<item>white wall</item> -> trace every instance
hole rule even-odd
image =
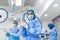
[[[56,19],[53,21],[55,24],[58,35],[57,36],[58,40],[60,40],[60,16],[56,17],[58,18],[54,18]]]
[[[12,23],[11,22],[7,20],[8,21],[3,22],[5,23],[0,23],[0,40],[7,40],[5,34],[5,30],[7,30],[8,32],[8,30],[12,25]]]
[[[47,25],[49,25],[47,24],[51,22],[52,21],[48,21],[42,20],[42,33],[44,33],[46,29],[47,30],[49,31],[49,29]]]

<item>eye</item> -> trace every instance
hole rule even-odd
[[[15,24],[17,23],[12,23]]]

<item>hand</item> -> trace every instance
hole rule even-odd
[[[8,32],[6,32],[6,36],[9,37],[10,35],[10,33]]]
[[[21,25],[22,25],[26,28],[27,28],[27,24],[23,21],[21,19]]]

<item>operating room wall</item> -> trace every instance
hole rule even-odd
[[[8,32],[8,30],[12,25],[12,23],[8,20],[3,23],[0,23],[0,40],[7,40],[9,38],[6,38],[5,33],[6,33],[5,30],[7,30]]]
[[[53,22],[51,21],[42,20],[42,33],[45,33],[46,29],[48,31],[50,31],[48,27],[48,23]]]
[[[12,21],[8,19],[9,20],[4,21],[6,22],[0,24],[0,40],[8,40],[8,39],[5,35],[5,30],[9,31],[9,28],[13,26],[13,25]],[[49,29],[47,25],[49,22],[52,22],[50,21],[46,21],[42,20],[42,33],[46,32],[45,31],[45,30],[49,30]],[[21,37],[21,40],[23,40],[25,38]],[[20,24],[19,25],[20,27]]]
[[[57,31],[58,35],[57,36],[58,40],[60,40],[60,16],[58,16],[58,17],[53,20],[53,21],[55,24]]]

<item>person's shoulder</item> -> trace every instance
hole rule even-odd
[[[12,27],[8,30],[10,30],[14,29],[14,27]]]
[[[36,22],[39,22],[39,20],[37,19],[33,20]]]

